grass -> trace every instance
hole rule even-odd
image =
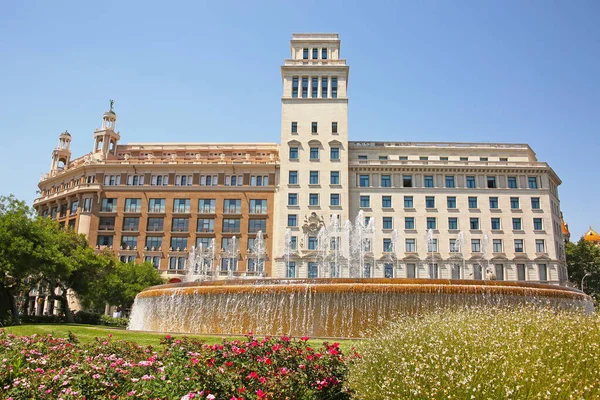
[[[358,399],[395,398],[412,399],[600,399],[600,318],[596,315],[591,316],[548,309],[524,308],[515,309],[474,308],[459,310],[444,310],[417,316],[404,317],[374,338],[361,343],[357,350],[364,358],[351,365],[348,383]]]
[[[41,335],[51,334],[56,337],[67,338],[69,330],[78,337],[81,342],[85,343],[94,341],[96,337],[106,337],[109,333],[116,339],[131,341],[143,345],[159,346],[161,340],[166,335],[161,333],[150,333],[125,330],[127,329],[102,326],[78,324],[25,324],[18,326],[3,327],[6,332],[14,334],[18,336],[30,336],[34,334]],[[220,335],[194,335],[170,334],[175,338],[184,336],[193,337],[204,341],[210,344],[221,343],[225,336]],[[349,340],[335,340],[340,342],[340,347],[344,353],[348,352],[357,342]],[[311,346],[318,348],[323,344],[324,340],[320,339],[313,339],[309,340]],[[233,340],[241,337],[231,336],[226,336],[227,340]],[[327,340],[331,342],[334,340]]]

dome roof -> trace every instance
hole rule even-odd
[[[596,232],[590,227],[590,229],[585,233],[584,238],[586,241],[590,241],[595,243],[599,243],[600,241],[600,235]]]
[[[113,112],[115,111],[110,110],[108,112],[107,110],[104,114],[104,116],[115,116],[117,115]]]
[[[66,136],[71,137],[71,135],[66,129],[65,132],[61,133],[60,137],[61,136]]]

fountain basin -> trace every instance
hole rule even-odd
[[[298,336],[352,338],[364,337],[387,322],[401,315],[446,308],[467,306],[515,306],[528,304],[589,313],[594,312],[592,299],[578,290],[562,286],[502,281],[379,278],[356,279],[348,278],[322,279],[276,279],[234,280],[169,284],[151,287],[138,294],[132,312],[129,329],[135,330],[197,334],[244,334],[250,332],[259,335],[289,335]]]

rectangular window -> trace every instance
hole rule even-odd
[[[338,160],[340,159],[340,155],[339,148],[335,147],[332,147],[330,150],[330,159],[333,160]]]
[[[458,218],[456,217],[449,217],[448,220],[448,229],[453,230],[457,230],[458,228]]]
[[[310,193],[309,196],[309,206],[318,206],[319,204],[319,197],[318,193]]]
[[[402,161],[407,161],[408,159],[408,157],[406,156],[399,156],[399,160]]]
[[[425,200],[426,206],[426,208],[435,208],[435,197],[433,196],[426,196],[426,202]]]
[[[477,209],[478,207],[477,201],[477,197],[468,197],[468,207],[471,209]]]
[[[393,278],[393,264],[391,263],[384,263],[384,278]]]
[[[85,198],[84,201],[83,208],[83,212],[90,212],[92,211],[93,203],[93,199],[91,198]]]
[[[437,239],[432,239],[431,242],[428,243],[427,250],[429,252],[437,252],[438,250],[438,244]]]
[[[339,180],[339,171],[331,171],[330,174],[330,184],[334,185],[338,185],[340,181]]]
[[[456,239],[450,239],[449,242],[449,252],[451,253],[455,253],[459,251],[458,247],[456,243]]]
[[[98,236],[97,237],[97,246],[105,246],[109,247],[113,245],[113,237],[112,235],[108,236],[100,235]]]
[[[546,283],[548,279],[548,273],[546,264],[539,264],[538,267],[539,280],[543,283]]]
[[[480,161],[488,161],[488,157],[480,157]]]
[[[147,221],[147,231],[163,231],[164,219],[165,218],[161,218],[149,217]]]
[[[450,197],[447,197],[447,208],[450,209],[455,209],[456,207],[456,197],[452,196],[448,196]]]
[[[407,278],[415,278],[416,276],[416,264],[406,264]]]
[[[368,175],[360,175],[359,178],[359,186],[362,187],[368,187],[370,186],[369,182],[370,176]]]
[[[469,188],[476,188],[476,185],[475,176],[467,176],[466,179],[466,187]]]
[[[251,199],[250,202],[250,211],[249,209],[250,214],[267,214],[267,200],[265,199]]]
[[[318,241],[317,237],[313,236],[309,236],[308,239],[308,249],[311,250],[317,250],[318,245]]]
[[[101,208],[100,212],[116,212],[117,202],[117,198],[104,198],[103,200],[102,198]],[[56,214],[56,211],[54,211],[54,214]]]
[[[540,198],[538,197],[532,197],[531,200],[531,205],[532,209],[540,209]]]
[[[424,179],[424,187],[426,187],[430,188],[434,187],[434,181],[433,176],[425,176]]]
[[[332,134],[337,134],[338,132],[338,123],[336,122],[332,122]]]
[[[517,264],[517,279],[521,281],[525,281],[526,280],[525,265],[526,264]]]
[[[500,218],[492,218],[491,221],[491,229],[494,230],[500,230],[501,228]]]
[[[382,196],[382,208],[391,208],[392,206],[392,197],[390,196]]]
[[[123,220],[123,230],[126,231],[138,231],[139,229],[139,217],[125,217]]]
[[[498,197],[490,197],[489,199],[489,203],[490,209],[497,209],[498,207]]]
[[[487,187],[490,188],[496,188],[496,177],[490,176],[488,176],[487,179]]]
[[[267,223],[267,219],[250,219],[248,222],[248,233],[256,233],[260,231],[265,232],[266,232]]]
[[[360,207],[363,208],[369,208],[370,206],[370,196],[360,196]]]
[[[414,208],[413,196],[404,196],[404,208]]]
[[[386,252],[391,252],[393,251],[392,240],[389,238],[384,238],[383,241],[383,251]]]
[[[239,199],[225,199],[224,202],[224,208],[223,213],[228,214],[237,214],[241,213],[241,200]]]
[[[151,178],[151,185],[154,186],[164,186],[168,185],[168,175],[152,175]]]
[[[543,230],[543,227],[542,218],[534,218],[533,220],[534,230]]]
[[[217,186],[218,184],[218,176],[216,175],[201,175],[200,178],[200,186]]]
[[[303,59],[308,59],[309,57],[309,50],[308,48],[304,48],[303,51]]]
[[[311,147],[310,150],[310,160],[312,161],[319,160],[319,148],[317,147]]]
[[[171,231],[174,232],[188,232],[189,220],[188,218],[173,218],[172,220],[172,224]]]
[[[298,184],[298,171],[289,171],[289,184],[294,184],[294,185]]]
[[[409,253],[413,253],[416,252],[416,239],[405,239],[405,252]]]
[[[309,184],[314,185],[318,185],[319,183],[319,171],[310,171],[309,176]]]
[[[115,225],[115,217],[100,217],[99,220],[99,230],[103,230],[114,231]]]
[[[537,177],[528,177],[528,185],[529,189],[536,189],[538,188]]]
[[[189,213],[190,211],[190,199],[174,199],[173,206],[173,213]]]
[[[323,77],[322,80],[322,85],[321,94],[322,98],[327,98],[328,96],[328,79],[327,77]]]
[[[216,205],[216,199],[199,199],[198,202],[198,213],[203,214],[211,214],[215,213]]]
[[[293,250],[297,250],[297,236],[292,236],[290,242],[290,249]]]
[[[544,253],[545,251],[545,243],[544,239],[536,239],[536,252],[539,253]]]
[[[127,178],[127,185],[132,186],[144,185],[144,175],[129,175]]]
[[[495,270],[496,280],[504,280],[504,265],[502,264],[495,264]]]
[[[333,206],[339,206],[340,204],[340,195],[338,194],[331,194],[330,197],[330,205]]]
[[[72,202],[70,210],[70,215],[73,215],[77,213],[78,205],[78,201],[76,200]]]
[[[287,226],[290,227],[296,227],[297,225],[297,215],[295,214],[288,214],[288,219]]]
[[[522,229],[522,225],[521,218],[513,218],[512,220],[513,230],[520,230]]]
[[[161,248],[162,244],[162,237],[160,236],[147,236],[146,238],[146,242],[145,247],[149,250],[157,250]]]
[[[120,175],[105,175],[104,180],[104,185],[107,185],[111,186],[116,185],[120,185]]]
[[[455,188],[455,177],[453,176],[446,176],[445,178],[446,184],[446,188]]]
[[[318,122],[313,121],[312,123],[311,121],[311,133],[315,134],[318,133]]]
[[[295,262],[289,262],[287,263],[286,272],[286,278],[295,278],[296,276],[296,266]]]
[[[225,178],[225,186],[242,186],[243,184],[243,175],[226,175]]]
[[[468,161],[468,157],[460,157],[460,161]]]
[[[126,198],[124,212],[133,213],[139,213],[141,210],[141,199],[137,198],[133,198],[133,199],[128,198],[127,200]]]
[[[298,128],[297,123],[298,122],[295,121],[291,122],[291,133],[296,134],[298,132]]]
[[[514,242],[515,252],[520,253],[524,252],[524,250],[523,239],[515,239]]]
[[[316,262],[309,262],[308,265],[308,278],[318,278],[318,263]]]
[[[519,203],[519,198],[517,197],[511,197],[510,199],[511,209],[518,209],[520,208]]]
[[[477,217],[473,217],[471,218],[470,219],[470,229],[473,230],[479,230],[479,218]]]
[[[414,217],[405,217],[405,229],[415,229],[415,221]]]
[[[381,175],[381,187],[391,187],[391,175]]]
[[[426,161],[428,160],[428,156],[421,156],[420,155],[419,160]]]
[[[493,252],[496,253],[502,253],[503,249],[502,243],[502,239],[493,239]]]
[[[157,268],[157,270],[160,266],[160,256],[145,256],[144,259],[144,261],[152,264],[154,268]]]
[[[184,270],[185,268],[186,258],[184,257],[169,257],[169,269],[172,270]]]
[[[226,233],[239,233],[240,231],[240,219],[236,218],[234,219],[223,219],[223,232]]]
[[[207,249],[210,248],[214,239],[209,237],[203,237],[201,238],[197,238],[196,245],[196,247],[198,247],[202,246],[203,249]]]
[[[404,175],[403,178],[403,187],[412,187],[412,176],[410,175]]]
[[[326,59],[328,58],[327,49],[328,48],[322,48],[321,51],[321,59],[325,60]]]
[[[216,221],[212,218],[199,218],[197,222],[197,232],[206,233],[210,233],[214,232],[214,221]]]
[[[393,229],[393,218],[391,217],[383,217],[383,229],[385,229],[389,230]]]
[[[298,147],[290,147],[289,150],[289,156],[290,160],[297,160],[298,158]]]
[[[338,84],[338,82],[337,77],[332,77],[331,80],[331,97],[333,98],[337,98]]]
[[[288,196],[288,205],[293,206],[297,206],[298,204],[298,194],[296,193],[289,193]]]
[[[436,229],[436,218],[434,217],[427,217],[426,223],[427,229]]]
[[[292,84],[292,97],[294,98],[298,98],[298,94],[299,78],[297,77],[293,77]]]
[[[508,188],[517,188],[517,178],[515,177],[510,177],[509,175],[508,180]]]
[[[257,176],[253,175],[250,178],[250,186],[268,186],[269,184],[269,180],[268,175],[260,176],[261,175]]]
[[[311,97],[314,98],[318,98],[318,79],[317,77],[313,77],[312,80]]]
[[[472,239],[471,242],[472,247],[471,251],[474,252],[481,252],[481,248],[480,239]]]
[[[176,175],[175,180],[175,185],[178,186],[191,186],[192,184],[193,176],[191,175]]]
[[[302,80],[302,98],[308,98],[308,77],[303,77]]]

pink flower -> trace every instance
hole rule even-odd
[[[264,398],[266,394],[265,392],[260,389],[259,388],[256,392],[256,393],[259,399],[260,398]]]
[[[299,339],[303,341],[307,341],[309,340],[309,336],[303,336]]]
[[[92,375],[92,378],[95,379],[99,379],[100,377],[100,375],[99,374],[96,374]]]

